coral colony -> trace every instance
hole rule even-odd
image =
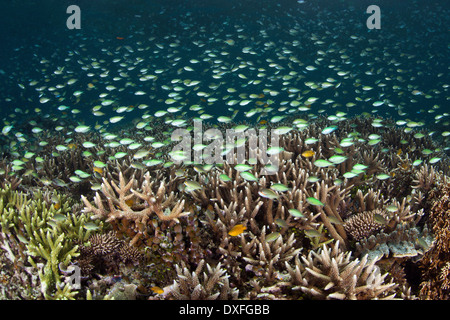
[[[64,42],[59,44],[60,31],[10,42],[0,53],[9,55],[0,72],[0,299],[155,300],[283,300],[450,299],[450,142],[448,103],[448,16],[441,3],[413,1],[406,17],[397,6],[343,6],[344,1],[291,1],[264,1],[226,1],[222,3],[179,1],[144,1],[150,5],[135,13],[134,1],[111,1],[101,16],[89,13],[89,8],[69,6],[67,28],[62,25]],[[200,312],[212,313],[206,306]]]

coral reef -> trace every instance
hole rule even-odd
[[[420,284],[420,296],[424,299],[449,299],[450,295],[449,281],[450,277],[449,271],[450,259],[449,251],[450,245],[450,231],[449,227],[450,215],[450,182],[447,177],[443,177],[444,183],[440,184],[429,193],[431,193],[432,205],[429,214],[429,222],[432,231],[436,238],[433,248],[425,253],[424,257],[420,262],[420,268],[423,274],[422,281]],[[433,184],[436,184],[436,180],[434,180]]]
[[[219,164],[206,164],[187,161],[176,165],[170,157],[171,143],[167,142],[148,153],[145,159],[125,145],[109,148],[110,140],[102,136],[72,134],[69,141],[61,135],[49,138],[40,161],[18,161],[12,166],[5,159],[1,164],[3,181],[0,191],[0,233],[1,296],[8,299],[364,299],[447,299],[450,285],[448,251],[448,158],[442,153],[440,161],[433,164],[425,163],[420,148],[434,149],[433,142],[428,136],[414,142],[416,148],[407,150],[405,142],[414,139],[410,134],[388,125],[381,130],[371,125],[373,118],[358,117],[336,123],[321,117],[301,130],[292,129],[280,136],[279,169],[271,175],[261,175],[262,169],[272,168],[260,150],[244,149],[257,157],[240,165],[234,153]],[[71,287],[69,270],[77,267],[81,270],[81,289]],[[121,136],[132,137],[137,143],[146,144],[142,133],[125,129]],[[375,147],[367,144],[368,136],[376,133],[384,138]],[[51,156],[55,147],[65,143],[71,146]],[[322,133],[323,128],[334,124],[337,129],[329,134]],[[221,123],[217,130],[230,130],[231,124]],[[84,141],[95,141],[95,147],[83,148]],[[162,142],[164,136],[152,131]],[[286,125],[293,120],[286,116]]]

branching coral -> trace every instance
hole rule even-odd
[[[365,255],[361,260],[352,258],[352,253],[349,251],[341,251],[338,240],[331,249],[325,246],[317,251],[310,251],[307,256],[297,256],[295,260],[295,267],[286,262],[286,268],[288,269],[292,279],[293,290],[300,290],[305,293],[308,297],[316,299],[362,300],[369,299],[390,299],[394,297],[393,291],[397,285],[394,283],[384,283],[387,274],[381,274],[379,267],[375,264],[377,260],[369,260]]]
[[[113,181],[109,182],[103,178],[102,190],[103,198],[97,191],[94,200],[95,206],[89,202],[86,197],[82,196],[82,199],[85,205],[85,212],[90,212],[94,213],[93,219],[102,218],[106,218],[106,221],[116,225],[121,221],[125,221],[133,224],[133,230],[135,233],[132,240],[132,244],[136,243],[142,235],[147,233],[146,229],[150,218],[155,214],[161,221],[174,221],[178,222],[181,217],[185,216],[190,212],[184,212],[184,200],[178,201],[173,192],[168,195],[166,194],[164,181],[161,181],[156,192],[154,192],[154,182],[148,172],[145,176],[141,186],[137,186],[137,181],[132,177],[127,183],[120,172],[119,179],[119,186]],[[171,210],[169,206],[173,206]],[[106,207],[104,203],[106,200]]]
[[[219,263],[214,267],[212,267],[208,264],[206,264],[207,271],[202,273],[205,263],[203,259],[192,273],[184,263],[175,266],[177,273],[177,278],[165,294],[167,299],[188,300],[233,300],[238,298],[239,290],[230,287],[227,273],[225,269],[221,268],[221,264]]]
[[[46,201],[46,196],[38,191],[30,195],[7,189],[1,190],[0,207],[2,234],[18,239],[28,258],[23,268],[33,267],[38,272],[42,295],[47,299],[56,298],[72,298],[75,293],[64,283],[59,270],[59,263],[69,264],[74,257],[78,256],[78,247],[74,242],[85,241],[89,236],[91,232],[84,227],[88,220],[86,215],[71,211],[71,201],[65,197],[54,193],[53,198],[58,200],[58,206],[51,202]],[[11,257],[13,251],[9,250]],[[8,248],[5,244],[4,248]]]
[[[289,261],[302,250],[299,248],[295,248],[294,245],[295,241],[293,232],[285,241],[282,236],[278,234],[274,234],[266,235],[265,228],[264,229],[259,237],[252,235],[251,241],[242,245],[243,259],[246,263],[245,270],[249,271],[256,275],[263,278],[267,284],[273,283],[277,272],[284,270],[284,263]]]
[[[422,273],[422,277],[423,281],[420,285],[420,296],[424,299],[450,299],[450,289],[448,285],[449,280],[448,267],[450,260],[450,187],[448,179],[446,178],[440,188],[431,191],[431,196],[434,200],[429,215],[429,222],[432,230],[436,237],[434,247],[426,253],[420,262]]]

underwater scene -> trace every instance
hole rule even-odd
[[[449,100],[450,2],[445,0],[354,1],[350,0],[95,0],[12,1],[2,4],[0,18],[0,299],[5,300],[326,300],[446,300],[450,298],[450,116]]]

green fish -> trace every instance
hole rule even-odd
[[[242,172],[247,171],[253,168],[252,166],[245,164],[238,164],[233,168],[236,170]]]
[[[221,174],[219,177],[220,180],[224,182],[228,182],[232,180],[230,177],[225,174]]]
[[[313,197],[309,197],[305,200],[310,204],[316,206],[325,206],[325,204],[324,204],[319,200]]]
[[[263,197],[266,198],[273,200],[273,199],[277,199],[279,197],[277,193],[270,189],[264,189],[260,191],[259,190],[258,194]]]
[[[253,175],[252,173],[244,171],[245,172],[240,172],[240,176],[247,181],[252,181],[250,182],[257,181],[258,181],[258,178]]]
[[[376,176],[377,178],[377,179],[381,180],[385,180],[391,177],[387,174],[381,173],[383,174],[380,174]]]
[[[298,210],[296,209],[290,209],[288,210],[291,215],[295,217],[301,218],[305,216]]]
[[[269,188],[275,191],[282,192],[284,192],[290,190],[290,188],[289,188],[283,184],[279,183],[276,183],[274,184]]]
[[[280,233],[276,232],[274,232],[270,234],[266,237],[265,241],[266,239],[266,242],[272,242],[276,240],[280,235]]]
[[[345,156],[336,155],[331,156],[328,160],[334,164],[339,164],[344,162],[349,158]]]
[[[322,159],[317,159],[319,160],[314,161],[314,165],[318,167],[323,167],[334,166],[332,165],[334,164],[329,161]]]

